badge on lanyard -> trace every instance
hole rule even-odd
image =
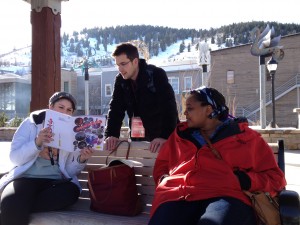
[[[131,124],[131,137],[138,138],[144,138],[145,136],[145,127],[144,129],[142,121],[140,117],[132,117]]]

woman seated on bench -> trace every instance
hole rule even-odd
[[[225,99],[223,95],[213,88],[202,87],[191,91],[186,100],[186,122],[180,123],[161,149],[156,160],[153,174],[156,184],[156,190],[152,206],[150,225],[180,225],[184,224],[193,225],[251,225],[256,224],[256,218],[250,202],[242,190],[257,191],[265,191],[275,195],[285,187],[286,183],[283,172],[279,168],[273,154],[272,150],[260,135],[255,131],[249,128],[246,120],[241,118],[233,118],[227,115],[229,110],[225,103]]]
[[[34,111],[20,126],[15,133],[12,141],[10,153],[10,158],[12,162],[16,167],[0,179],[0,191],[4,188],[1,197],[1,208],[0,225],[24,225],[29,223],[29,217],[30,213],[63,209],[64,208],[71,205],[76,202],[79,196],[81,188],[76,175],[85,167],[86,160],[93,154],[93,149],[89,148],[82,149],[81,152],[70,152],[43,146],[52,140],[52,134],[50,128],[43,128],[43,124],[45,119],[45,110]],[[65,92],[56,92],[49,100],[49,108],[65,114],[72,115],[76,107],[76,101],[73,96]]]

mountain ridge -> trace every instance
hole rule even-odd
[[[190,60],[197,60],[198,54],[199,43],[207,43],[210,49],[214,50],[246,44],[252,43],[250,32],[254,27],[258,27],[262,31],[269,23],[270,27],[274,27],[275,32],[283,36],[300,32],[300,25],[294,24],[285,24],[273,22],[253,21],[251,22],[235,23],[217,28],[205,29],[182,29],[145,25],[131,25],[101,28],[96,27],[89,29],[85,28],[79,32],[74,30],[72,36],[63,32],[61,39],[61,60],[62,68],[74,68],[80,64],[84,59],[88,58],[91,64],[95,67],[111,66],[115,63],[111,55],[117,43],[137,40],[141,43],[145,43],[148,49],[149,58],[149,62],[155,64],[164,64],[177,61]],[[31,45],[23,48],[6,53],[0,53],[0,66],[31,66]]]

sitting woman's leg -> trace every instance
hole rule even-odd
[[[65,208],[73,204],[77,201],[80,194],[80,191],[78,186],[72,182],[68,181],[64,182],[60,182],[52,181],[54,182],[50,183],[49,187],[45,189],[38,194],[36,198],[35,203],[33,206],[32,212],[40,212],[47,211],[60,210]]]
[[[149,225],[181,225],[185,224],[192,225],[196,225],[198,220],[199,220],[201,210],[200,209],[200,205],[198,201],[172,201],[161,204],[160,206],[159,206],[151,218]]]
[[[251,225],[256,224],[256,218],[253,210],[251,206],[247,205],[239,200],[234,198],[225,197],[223,198],[215,198],[202,201],[202,207],[205,207],[206,209],[204,213],[200,218],[197,225]]]
[[[148,225],[180,225],[184,224],[193,225],[251,225],[256,224],[256,220],[254,212],[251,206],[249,206],[238,200],[237,199],[225,197],[226,198],[213,198],[205,200],[193,201],[178,201],[166,202],[159,206],[153,215]]]
[[[23,225],[29,223],[29,215],[37,193],[44,182],[43,179],[35,179],[21,178],[13,181],[8,184],[4,189],[1,196],[1,225]]]
[[[71,182],[57,182],[52,179],[24,178],[21,178],[13,181],[6,186],[1,196],[1,225],[23,225],[29,223],[29,219],[30,213],[34,212],[38,212],[56,210],[62,209],[75,203],[79,196],[80,192],[78,186]]]

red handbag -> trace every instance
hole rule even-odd
[[[139,199],[136,183],[134,168],[129,166],[121,161],[125,160],[114,160],[105,166],[88,172],[88,186],[91,200],[90,209],[97,212],[111,214],[129,216],[134,216],[141,212],[141,205]],[[127,160],[129,155],[130,147],[130,143],[127,141],[121,141],[115,149],[111,153],[117,150],[118,146],[123,142],[128,142],[128,148],[126,158]]]

